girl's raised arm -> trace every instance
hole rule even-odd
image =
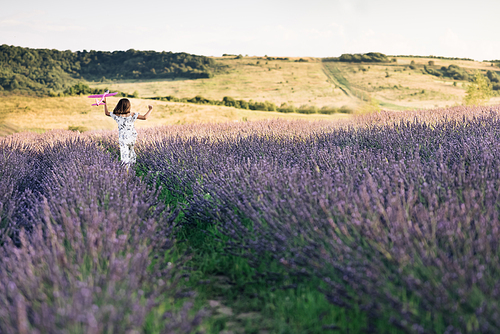
[[[138,115],[137,119],[144,120],[146,120],[151,112],[153,108],[153,106],[152,105],[148,105],[148,110],[145,115]]]
[[[111,116],[108,110],[106,101],[106,97],[104,97],[104,102],[103,100],[104,104],[104,108],[105,114],[107,116]]]

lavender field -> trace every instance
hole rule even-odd
[[[173,267],[151,259],[151,253],[162,254],[173,246],[173,222],[177,213],[165,207],[158,199],[158,194],[145,185],[133,172],[129,173],[100,145],[98,140],[65,131],[42,135],[26,134],[4,139],[0,146],[1,243],[0,272],[0,333],[119,333],[152,332],[171,333],[178,332],[189,333],[198,325],[203,314],[188,314],[192,303],[186,301],[182,307],[174,309],[174,301],[192,294],[176,284],[180,278]]]
[[[350,124],[297,121],[271,121],[175,126],[144,129],[139,134],[137,166],[128,171],[118,163],[117,132],[18,134],[0,140],[0,226],[2,249],[0,259],[0,333],[161,333],[230,332],[231,321],[210,310],[216,292],[220,301],[260,316],[258,325],[248,320],[231,332],[270,333],[496,333],[500,331],[500,311],[497,301],[500,294],[500,126],[499,107],[456,108],[409,112],[383,112],[359,117]],[[223,274],[229,281],[223,300],[213,282]]]

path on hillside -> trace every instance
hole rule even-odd
[[[349,83],[345,77],[343,77],[339,70],[335,65],[328,63],[322,63],[322,65],[323,71],[330,81],[338,86],[338,88],[342,90],[346,96],[352,98],[353,96],[350,90],[351,90]]]
[[[338,67],[334,63],[328,62],[322,62],[323,71],[330,81],[336,85],[340,89],[344,92],[344,94],[352,99],[363,101],[370,101],[371,97],[364,91],[358,89],[354,89],[346,78],[342,74]]]

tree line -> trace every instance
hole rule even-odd
[[[356,63],[367,62],[390,62],[390,60],[385,54],[376,52],[370,52],[363,54],[343,54],[339,57],[329,57],[321,59],[324,62],[352,62]]]
[[[279,106],[269,101],[262,102],[250,100],[249,101],[236,99],[227,96],[220,100],[212,100],[199,95],[192,98],[178,98],[173,96],[157,97],[153,97],[149,99],[172,102],[192,103],[206,105],[214,105],[232,107],[242,109],[262,111],[273,111],[285,113],[290,113],[295,112],[305,114],[312,114],[316,113],[323,114],[346,113],[351,113],[354,111],[345,105],[339,108],[329,106],[325,106],[321,108],[314,106],[303,105],[299,107],[289,104],[284,103]]]
[[[468,58],[453,57],[437,56],[429,55],[429,56],[409,55],[394,55],[389,57],[409,58],[429,58],[433,59],[450,60],[457,60],[470,61],[474,61],[474,59]]]
[[[464,68],[462,68],[457,65],[442,66],[441,68],[433,68],[433,62],[431,60],[428,65],[430,66],[424,65],[424,71],[425,73],[439,77],[448,78],[455,80],[459,80],[472,82],[477,79],[476,74],[467,72]],[[487,70],[484,77],[488,85],[495,91],[500,91],[500,78],[499,73],[495,71]]]
[[[220,100],[209,99],[199,95],[192,98],[179,98],[169,95],[171,96],[159,97],[152,97],[148,99],[163,101],[187,103],[206,105],[212,105],[232,107],[242,109],[264,111],[273,111],[287,113],[295,112],[305,114],[312,114],[316,113],[323,114],[346,113],[351,113],[353,112],[349,107],[345,106],[338,108],[330,106],[326,106],[321,108],[314,106],[303,105],[299,107],[295,107],[294,105],[284,103],[279,106],[269,101],[262,102],[250,100],[249,101],[236,99],[227,96]],[[66,96],[87,95],[100,94],[104,93],[107,89],[92,88],[83,83],[79,83],[70,87],[69,87],[63,92],[58,94],[58,96]],[[118,92],[117,97],[123,97],[138,98],[139,96],[137,92],[130,94],[122,92]]]
[[[395,57],[404,58],[426,58],[448,60],[455,60],[474,61],[473,59],[467,58],[450,57],[438,56],[427,56],[405,55],[398,55],[388,56],[382,53],[374,52],[368,52],[370,53],[358,54],[348,54],[350,53],[343,54],[339,57],[330,57],[322,58],[322,62],[351,62],[355,63],[368,62],[395,62]]]
[[[211,78],[222,66],[209,57],[180,53],[130,50],[109,52],[105,51],[61,51],[53,49],[33,49],[2,44],[0,48],[0,90],[36,92],[42,94],[47,94],[52,91],[59,91],[72,85],[79,80],[100,81],[107,79],[139,79],[172,78]]]
[[[67,88],[62,92],[56,94],[52,91],[49,95],[54,97],[57,96],[67,96],[88,95],[95,95],[102,94],[108,90],[108,88],[92,88],[87,85],[83,83],[79,82],[77,84]],[[129,94],[122,92],[118,91],[115,96],[120,97],[124,97],[137,98],[140,96],[136,90],[133,94]]]
[[[473,76],[468,73],[465,69],[453,64],[448,66],[449,67],[443,66],[438,69],[431,67],[433,62],[429,62],[429,66],[424,65],[424,69],[426,73],[439,77],[447,77],[456,80],[463,80],[467,81],[472,80]]]

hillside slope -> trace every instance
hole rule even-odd
[[[159,97],[192,98],[197,96],[216,101],[220,101],[227,97],[240,100],[259,102],[269,101],[277,106],[285,105],[297,107],[330,107],[332,111],[346,105],[350,110],[362,108],[367,103],[389,109],[401,110],[419,108],[445,107],[462,103],[467,84],[477,70],[488,76],[496,97],[490,100],[490,104],[500,103],[500,74],[497,62],[477,62],[469,59],[401,56],[388,56],[378,53],[370,53],[363,55],[343,55],[337,58],[286,58],[233,56],[209,57],[180,53],[130,50],[109,52],[93,51],[78,52],[25,48],[0,45],[0,90],[5,94],[71,95],[67,88],[81,82],[98,89],[109,89],[144,98]]]
[[[97,51],[79,51],[75,52],[44,49],[34,49],[4,45],[0,45],[0,90],[17,93],[28,92],[32,93],[45,94],[49,92],[56,92],[74,84],[78,81],[114,79],[159,79],[180,77],[185,78],[210,78],[217,69],[217,63],[211,58],[184,53],[180,53],[130,50],[109,52]]]
[[[389,57],[397,60],[383,63],[325,62],[318,58],[277,60],[260,57],[245,57],[238,59],[234,57],[217,57],[213,59],[225,66],[226,71],[211,78],[195,80],[186,79],[162,80],[123,80],[94,83],[90,86],[101,88],[108,87],[113,90],[119,90],[130,94],[137,90],[140,97],[171,96],[182,98],[191,98],[198,95],[211,99],[220,100],[226,96],[241,99],[260,101],[269,101],[279,105],[283,103],[292,104],[296,106],[307,105],[339,107],[343,105],[358,106],[368,100],[375,99],[383,108],[400,109],[444,107],[462,103],[468,81],[430,74],[426,71],[438,71],[443,67],[458,66],[460,70],[473,75],[477,70],[485,74],[489,71],[498,75],[500,70],[493,63],[472,61],[415,57]],[[491,98],[490,104],[500,103],[500,97]]]

